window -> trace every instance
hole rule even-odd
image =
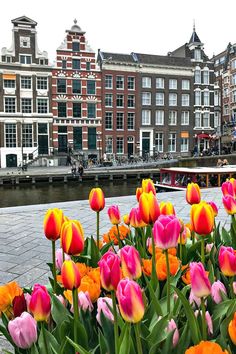
[[[232,85],[236,85],[236,74],[235,72],[232,76],[231,81],[232,81]]]
[[[163,106],[164,104],[164,93],[156,93],[156,105]]]
[[[96,89],[96,84],[95,80],[88,80],[87,83],[87,94],[94,95],[95,95]]]
[[[199,49],[195,49],[194,52],[194,59],[199,61],[200,59],[201,61],[201,50]]]
[[[124,77],[122,76],[116,76],[116,88],[119,89],[124,89]]]
[[[156,78],[156,88],[159,89],[164,89],[164,78]]]
[[[142,88],[151,88],[151,78],[149,77],[143,77],[142,80]]]
[[[76,118],[81,118],[82,116],[81,103],[75,102],[73,102],[73,117]]]
[[[20,47],[26,48],[30,48],[30,37],[24,37],[20,36]]]
[[[181,125],[189,125],[189,111],[182,111],[181,114]]]
[[[46,77],[37,77],[37,90],[47,90],[48,88],[48,78]]]
[[[195,105],[200,106],[201,104],[201,91],[200,90],[196,90],[195,93]]]
[[[164,125],[164,111],[162,110],[156,110],[155,115],[155,124],[158,125]]]
[[[16,124],[8,123],[6,123],[5,126],[5,141],[6,147],[16,147]]]
[[[47,114],[48,112],[48,100],[44,98],[38,98],[37,101],[37,113],[43,114]]]
[[[22,98],[21,101],[21,109],[22,113],[31,113],[32,111],[32,102],[31,98]]]
[[[151,105],[151,93],[149,92],[143,92],[142,95],[142,105]]]
[[[229,113],[229,106],[228,105],[224,105],[223,112],[224,115],[228,115]]]
[[[116,98],[116,106],[119,107],[124,107],[124,95],[122,94],[118,94]]]
[[[182,82],[182,90],[189,90],[190,88],[190,81],[186,79],[183,79]]]
[[[89,71],[91,70],[91,63],[90,62],[86,62],[86,70]]]
[[[72,79],[72,93],[75,94],[81,94],[81,80],[74,79],[73,81]]]
[[[117,154],[123,154],[124,150],[124,141],[123,137],[117,137],[116,142],[116,146]]]
[[[236,103],[236,90],[232,91],[232,102],[235,103]]]
[[[112,89],[113,87],[113,79],[112,75],[105,75],[105,88],[108,88]]]
[[[76,52],[80,51],[80,43],[78,42],[72,42],[72,51]]]
[[[67,67],[67,60],[66,59],[62,59],[62,69],[66,69]]]
[[[209,83],[209,69],[208,68],[204,68],[203,73],[203,83],[208,85]]]
[[[32,82],[31,76],[21,76],[21,89],[31,89],[31,80]]]
[[[23,147],[32,147],[33,145],[33,128],[32,124],[23,124],[22,127],[22,133]]]
[[[209,112],[204,112],[203,115],[203,127],[208,127],[206,128],[210,127],[210,118],[209,120],[210,116]]]
[[[16,98],[10,97],[6,97],[4,98],[5,102],[5,113],[15,113],[16,111]]]
[[[155,148],[157,152],[163,152],[163,148],[164,134],[161,132],[157,132],[155,136]]]
[[[216,128],[220,126],[219,113],[220,112],[215,112],[214,115],[214,128]]]
[[[214,91],[214,104],[215,106],[219,106],[220,104],[220,96],[219,91]]]
[[[197,84],[201,84],[201,71],[200,67],[197,66],[195,70],[195,83]]]
[[[134,90],[135,88],[135,77],[128,77],[127,80],[127,86],[128,90]]]
[[[111,112],[105,112],[105,129],[110,130],[113,128],[113,113]]]
[[[169,133],[168,142],[168,151],[171,152],[176,152],[176,133]]]
[[[32,60],[31,56],[29,55],[20,55],[20,63],[23,64],[29,64],[27,65],[31,64]]]
[[[168,124],[171,125],[176,125],[177,123],[177,111],[169,111],[169,117]]]
[[[12,57],[10,56],[6,56],[6,62],[8,63],[12,63]]]
[[[181,152],[188,152],[189,150],[189,138],[181,138]]]
[[[173,93],[170,93],[169,96],[169,106],[177,106],[177,94]]]
[[[15,80],[8,79],[4,79],[4,88],[15,88],[15,82],[16,84]]]
[[[96,147],[97,139],[96,128],[89,127],[88,130],[88,149],[96,149],[97,145]],[[100,146],[99,147],[100,149]]]
[[[66,79],[57,79],[57,92],[60,93],[66,93]]]
[[[177,89],[177,79],[169,79],[169,89]]]
[[[134,130],[135,126],[135,114],[132,112],[128,112],[127,119],[127,129],[130,130]]]
[[[108,107],[112,107],[113,105],[113,94],[105,94],[105,106]]]
[[[188,94],[182,94],[182,98],[181,96],[182,102],[181,101],[182,105],[183,106],[189,106],[190,104],[190,95]]]
[[[105,152],[109,154],[113,153],[113,138],[111,137],[106,137],[105,144]]]
[[[120,112],[117,112],[116,119],[116,126],[117,130],[123,130],[124,128],[124,113]]]
[[[236,59],[233,59],[231,62],[231,69],[236,69]]]
[[[135,96],[133,95],[128,95],[128,101],[127,102],[128,108],[134,108],[135,106]]]
[[[58,117],[67,117],[67,103],[65,102],[58,102]]]
[[[72,69],[76,70],[80,70],[80,59],[72,59]]]
[[[142,125],[150,125],[151,123],[151,111],[149,110],[142,110]]]
[[[209,90],[204,90],[204,94],[203,99],[204,97],[203,101],[204,105],[209,106]]]
[[[82,127],[75,127],[74,125],[73,130],[73,149],[76,150],[82,150],[83,146],[82,145]]]
[[[201,126],[201,113],[199,112],[195,112],[195,126],[196,128],[200,128]]]
[[[87,106],[87,117],[90,118],[96,118],[96,104],[94,103],[88,103]]]

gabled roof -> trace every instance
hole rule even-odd
[[[160,65],[179,66],[191,66],[191,62],[189,58],[186,58],[174,56],[169,56],[153,55],[147,54],[135,53],[136,56],[140,64],[155,65]]]
[[[102,59],[110,62],[116,62],[131,63],[135,63],[133,56],[130,54],[126,54],[114,53],[99,51],[101,52],[99,52]]]
[[[11,21],[14,25],[19,25],[17,24],[30,26],[34,27],[37,26],[37,22],[24,15],[23,16],[16,18]]]
[[[196,32],[195,27],[195,23],[193,27],[193,32],[189,41],[189,44],[194,43],[201,43],[201,41]]]

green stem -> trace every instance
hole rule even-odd
[[[204,266],[205,263],[205,241],[203,236],[201,236],[201,261]]]
[[[122,244],[120,236],[119,226],[120,225],[116,224],[117,231],[117,235],[118,239],[119,249],[123,248],[122,247]]]
[[[195,243],[195,233],[193,230],[191,234],[192,236],[192,245],[196,244]]]
[[[118,354],[119,352],[118,334],[118,324],[117,311],[116,302],[115,291],[111,291],[112,299],[113,310],[114,318],[114,331],[115,347],[115,354]]]
[[[207,340],[207,332],[206,317],[206,311],[205,307],[204,298],[201,298],[201,302],[202,316],[202,340]]]
[[[99,250],[99,212],[97,212],[97,246]]]
[[[134,325],[135,337],[136,337],[137,351],[138,354],[143,354],[142,346],[141,341],[140,332],[139,323],[135,323]]]
[[[56,253],[55,248],[55,240],[52,240],[52,262],[53,260],[52,270],[54,282],[53,283],[53,290],[55,294],[56,292],[56,286],[57,282],[56,275],[56,260],[55,251]]]
[[[43,337],[44,348],[45,352],[43,353],[48,354],[49,354],[49,351],[48,344],[45,331],[44,322],[42,321],[41,323],[40,321],[41,329]]]
[[[164,250],[166,258],[166,262],[167,276],[167,313],[170,314],[170,271],[168,255],[168,250],[166,250],[168,249]]]
[[[78,301],[78,290],[77,288],[72,290],[73,300],[74,319],[74,341],[77,345],[78,343],[78,324],[79,318]]]

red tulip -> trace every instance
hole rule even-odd
[[[16,296],[13,300],[13,309],[14,317],[20,317],[23,312],[27,311],[27,306],[24,294],[20,294],[22,295]]]
[[[62,210],[55,208],[53,209],[49,209],[46,214],[44,218],[44,231],[45,235],[48,239],[53,241],[57,240],[60,236],[60,233],[63,222],[63,214]]]
[[[89,203],[92,210],[96,212],[99,212],[104,209],[105,205],[105,201],[104,194],[101,188],[94,188],[90,191],[89,198]]]
[[[66,254],[73,255],[75,256],[80,254],[83,251],[84,247],[84,234],[83,229],[79,221],[73,220],[69,220],[64,223],[62,227],[61,234],[61,245],[63,250]]]
[[[195,183],[190,183],[187,185],[186,194],[186,199],[187,203],[191,204],[196,204],[200,203],[201,199],[201,193],[199,185]]]
[[[198,204],[196,204],[192,205],[190,213],[191,224],[194,231],[200,235],[206,235],[211,233],[213,229],[214,225],[214,216],[212,207],[208,204],[203,201]]]
[[[80,274],[78,268],[75,263],[72,260],[68,260],[64,262],[61,269],[62,283],[65,289],[70,290],[77,289],[80,285],[81,279]]]

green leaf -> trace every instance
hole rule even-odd
[[[77,321],[77,325],[78,339],[79,344],[84,348],[88,348],[88,336],[83,325],[82,325],[80,321]],[[70,320],[70,324],[73,329],[74,326],[74,319]]]
[[[69,312],[66,308],[55,295],[52,295],[51,300],[52,298],[52,317],[56,324],[59,325],[65,321],[69,318],[72,318]]]
[[[30,354],[39,354],[36,344],[34,343],[30,350]]]
[[[188,263],[196,258],[197,252],[197,250],[200,254],[201,242],[202,241],[197,241],[197,242],[188,248],[187,257],[187,263]]]
[[[157,316],[161,316],[163,315],[161,307],[159,303],[156,295],[154,291],[152,286],[146,276],[145,274],[144,276],[145,280],[149,291],[150,295],[155,311],[157,315]]]
[[[182,332],[180,330],[180,336],[179,341],[176,348],[176,352],[179,353],[185,353],[186,349],[190,346],[190,330],[192,329],[189,329],[188,323],[186,323]]]
[[[114,326],[112,322],[106,317],[105,316],[103,312],[101,311],[100,317],[101,323],[102,332],[103,334],[107,349],[107,352],[111,353],[109,354],[114,354],[115,347],[114,334]]]
[[[77,344],[74,342],[68,337],[67,338],[68,342],[78,351],[79,351],[80,354],[90,354],[89,351],[88,351],[81,346],[82,345]]]
[[[227,312],[230,307],[235,301],[236,300],[227,300],[218,304],[217,305],[214,309],[212,318],[214,321],[218,320],[222,317],[226,315]]]
[[[231,236],[229,232],[223,227],[222,228],[221,234],[224,245],[228,246],[232,246]]]
[[[121,339],[119,353],[122,354],[129,354],[130,352],[130,324],[126,323],[124,327],[125,329]]]
[[[100,327],[98,331],[99,339],[99,344],[100,350],[100,354],[103,354],[107,352],[107,348],[106,341],[103,334],[100,329]]]
[[[165,330],[167,326],[168,320],[168,315],[166,315],[158,320],[152,328],[150,328],[150,333],[147,337],[146,339],[150,345],[151,346],[157,346],[155,345],[161,342],[167,337],[167,333]]]
[[[92,236],[91,237],[88,241],[88,252],[87,250],[89,257],[90,255],[89,265],[94,268],[98,266],[98,262],[100,258],[99,250]]]
[[[0,325],[0,331],[10,343],[14,346],[14,342],[13,342],[11,337],[7,329],[2,325]]]

